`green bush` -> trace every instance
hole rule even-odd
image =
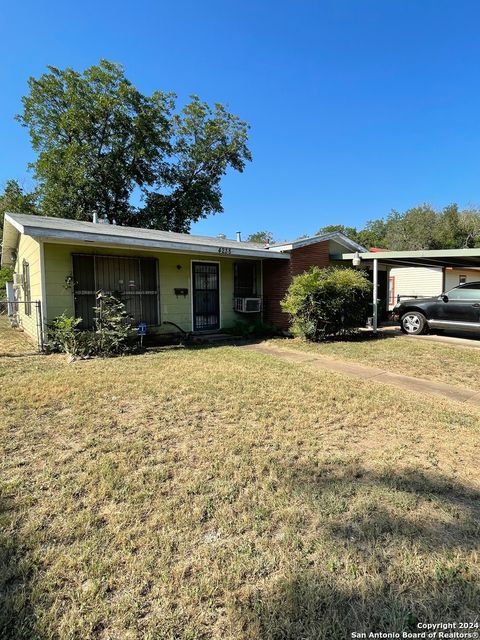
[[[312,266],[308,271],[294,278],[282,303],[282,309],[290,315],[292,320],[292,332],[297,335],[313,341],[319,341],[331,336],[351,333],[364,324],[368,314],[368,304],[372,290],[372,285],[367,279],[364,272],[346,268],[331,267],[324,269]]]
[[[48,351],[67,353],[73,355],[78,355],[79,345],[79,333],[78,326],[82,319],[67,316],[65,313],[53,319],[47,326],[46,335],[46,347]]]
[[[104,356],[117,355],[129,351],[129,338],[131,334],[131,320],[126,311],[125,306],[118,296],[104,294],[103,292],[97,292],[97,305],[94,309],[95,315],[96,355]]]
[[[83,331],[78,328],[83,319],[66,316],[64,313],[47,325],[47,350],[53,352],[60,352],[81,357],[107,357],[124,353],[130,351],[131,323],[124,305],[118,297],[97,292],[97,304],[95,308],[94,331]]]
[[[13,279],[13,270],[9,267],[2,267],[0,270],[0,299],[6,299],[6,283]]]

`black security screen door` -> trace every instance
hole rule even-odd
[[[211,330],[218,329],[220,325],[219,310],[219,265],[215,263],[195,262],[192,264],[193,286],[193,325],[194,331]]]

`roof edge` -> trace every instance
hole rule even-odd
[[[23,214],[5,214],[5,227],[25,235],[54,242],[94,242],[112,246],[129,246],[133,248],[189,253],[215,254],[238,256],[249,258],[260,258],[286,259],[286,255],[279,252],[273,252],[267,247],[259,243],[240,242],[229,239],[221,240],[217,237],[201,236],[174,233],[162,232],[162,237],[156,237],[154,233],[149,237],[145,237],[145,233],[136,235],[134,231],[141,232],[150,231],[138,227],[108,226],[80,221],[84,228],[64,228],[56,224],[57,220],[71,222],[67,219],[44,216],[27,216]]]
[[[360,252],[366,252],[367,249],[349,238],[341,232],[337,231],[329,233],[317,235],[288,242],[270,245],[270,251],[288,251],[324,241],[334,240],[348,249]]]
[[[2,267],[12,267],[14,264],[14,260],[12,259],[11,252],[17,248],[19,238],[20,234],[24,233],[24,228],[22,225],[12,218],[12,214],[6,212],[4,216],[3,237],[0,263]]]
[[[4,221],[6,221],[12,225],[15,229],[21,233],[24,233],[24,226],[16,220],[13,218],[14,214],[10,212],[5,212],[4,217]]]
[[[224,254],[218,246],[211,246],[203,244],[180,242],[173,240],[148,240],[130,237],[114,236],[100,233],[84,233],[80,231],[70,231],[66,232],[53,229],[32,227],[25,225],[24,230],[25,235],[40,238],[55,243],[97,243],[106,246],[113,246],[151,250],[166,251],[181,253],[191,253],[227,256],[240,256],[252,258],[264,258],[285,259],[289,256],[276,252],[271,253],[269,249],[262,250],[249,247],[244,247],[240,242],[238,247],[230,247],[230,252]]]

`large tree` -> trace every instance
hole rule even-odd
[[[407,249],[414,250],[429,249],[435,247],[435,234],[437,222],[437,215],[434,209],[429,205],[425,204],[409,209],[403,214],[393,210],[388,217],[386,230],[385,241],[388,248],[394,250],[400,250]]]
[[[260,243],[267,244],[273,244],[274,240],[273,234],[269,231],[258,231],[251,234],[247,237],[247,241],[250,242]]]
[[[387,248],[395,250],[430,249],[451,249],[478,246],[480,239],[480,212],[475,209],[460,211],[456,204],[449,205],[440,210],[435,210],[431,205],[425,204],[409,209],[402,213],[394,211],[386,219],[384,244]]]
[[[36,207],[36,195],[33,193],[26,193],[16,180],[8,180],[5,185],[3,192],[0,196],[0,250],[3,236],[4,213],[17,213],[34,214],[37,212]],[[5,298],[5,283],[12,279],[12,269],[8,267],[0,267],[0,299]]]
[[[192,222],[222,210],[220,182],[229,167],[241,171],[251,156],[247,146],[248,125],[218,104],[211,107],[195,96],[179,111],[175,106],[175,94],[156,91],[148,96],[144,95],[128,81],[121,66],[102,59],[99,63],[80,73],[72,69],[62,70],[51,66],[39,79],[29,78],[29,95],[23,98],[23,113],[16,117],[29,131],[33,147],[38,155],[32,166],[38,183],[39,205],[42,214],[90,220],[94,212],[112,222],[187,232]]]
[[[351,239],[368,248],[373,247],[395,250],[409,250],[462,248],[480,246],[480,211],[476,209],[460,210],[457,204],[448,205],[441,210],[437,210],[429,204],[423,204],[401,212],[392,210],[387,217],[368,221],[363,229],[341,225],[330,225],[321,228],[318,233],[340,231]]]
[[[480,247],[480,211],[477,209],[466,209],[458,213],[458,218],[459,234],[462,242],[457,245],[465,248]]]
[[[3,229],[4,213],[16,213],[33,214],[37,213],[37,197],[35,193],[25,192],[16,180],[11,179],[6,182],[3,191],[0,195],[0,243],[1,241],[1,233]]]
[[[339,232],[345,235],[350,239],[354,241],[358,241],[358,232],[356,228],[343,225],[344,224],[331,224],[320,228],[316,234],[321,235],[330,233]]]
[[[337,232],[341,232],[351,240],[367,248],[373,247],[382,246],[385,232],[384,228],[385,224],[382,220],[371,220],[373,221],[368,221],[364,229],[359,231],[356,227],[347,226],[340,224],[324,226],[317,231],[317,235],[328,233]]]

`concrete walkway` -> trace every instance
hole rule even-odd
[[[440,382],[423,379],[390,372],[381,369],[343,360],[339,360],[328,356],[281,348],[263,343],[244,345],[242,348],[274,356],[289,362],[304,364],[321,369],[333,371],[352,377],[367,380],[372,380],[376,382],[402,388],[419,393],[438,396],[471,405],[480,406],[480,392],[455,386]]]

